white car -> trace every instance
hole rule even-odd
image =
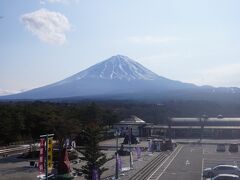
[[[240,175],[240,168],[239,170],[238,166],[228,165],[218,165],[218,166],[211,168],[207,168],[203,170],[203,177],[211,178],[216,176],[220,174],[229,174]]]
[[[228,174],[220,174],[212,178],[208,178],[205,180],[240,180],[240,177],[238,175]]]

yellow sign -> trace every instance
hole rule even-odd
[[[49,138],[48,141],[48,160],[47,165],[48,163],[48,167],[50,170],[53,166],[53,138]]]

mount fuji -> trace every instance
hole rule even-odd
[[[150,96],[155,99],[155,96],[168,98],[171,97],[188,97],[189,95],[193,97],[199,96],[199,94],[205,93],[209,94],[218,92],[218,88],[214,88],[210,86],[202,87],[196,86],[196,85],[168,79],[160,76],[131,59],[126,56],[118,55],[111,57],[108,59],[90,67],[72,76],[52,84],[27,91],[17,94],[0,97],[0,99],[45,99],[68,98],[78,97],[78,98],[101,97],[109,98],[110,97],[117,97],[128,98],[128,99],[141,97],[141,98]],[[239,92],[239,88],[235,88],[233,92]],[[226,92],[224,88],[220,90]],[[228,87],[226,91],[230,91]]]

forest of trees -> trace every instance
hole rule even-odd
[[[97,122],[102,127],[106,129],[111,127],[112,124],[117,122],[132,115],[135,115],[147,122],[150,122],[156,124],[163,123],[167,123],[168,117],[201,117],[204,113],[210,117],[215,117],[220,114],[226,117],[240,117],[240,104],[221,104],[204,101],[172,101],[155,104],[145,102],[133,101],[100,101],[95,103],[89,102],[46,102],[36,101],[34,102],[0,102],[0,145],[6,145],[12,142],[16,142],[22,140],[35,140],[39,139],[39,135],[47,133],[54,133],[56,138],[59,140],[63,140],[67,137],[76,136],[83,128],[87,124],[92,121]]]
[[[39,139],[39,135],[49,133],[54,133],[56,138],[61,141],[62,140],[73,135],[75,136],[80,133],[85,124],[93,120],[97,122],[102,127],[106,126],[107,127],[112,124],[118,121],[118,119],[116,115],[110,111],[105,109],[101,108],[94,103],[86,104],[70,104],[60,103],[38,102],[19,102],[17,103],[1,103],[0,106],[0,145],[6,145],[12,142],[16,142],[22,140],[34,140]]]

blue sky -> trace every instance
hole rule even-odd
[[[117,54],[125,55],[137,61],[157,74],[171,79],[203,85],[224,86],[235,86],[240,87],[240,20],[240,0],[203,0],[199,1],[189,0],[123,0],[119,1],[111,0],[0,0],[0,94],[4,94],[33,88],[45,85],[61,80],[105,59]]]

